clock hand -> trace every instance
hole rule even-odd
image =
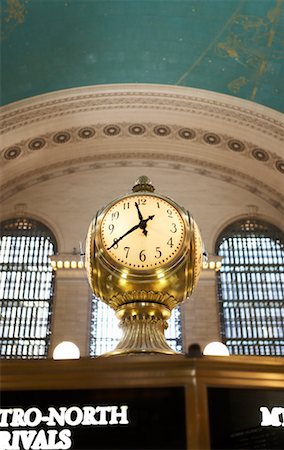
[[[146,236],[148,232],[146,229],[147,223],[149,220],[153,220],[154,216],[155,215],[153,215],[149,216],[147,217],[149,218],[141,220],[139,226],[143,231],[143,234]]]
[[[154,216],[153,214],[152,216],[150,216],[146,219],[141,220],[139,224],[134,226],[129,230],[121,236],[116,240],[113,243],[107,250],[109,250],[121,240],[126,236],[134,231],[139,228],[143,229],[143,233],[146,237],[147,233],[147,229],[146,231],[147,222],[150,220],[153,220]]]
[[[122,239],[126,236],[140,227],[141,227],[141,224],[142,220],[139,224],[134,226],[129,230],[121,236],[116,240],[113,243],[109,248],[106,249],[109,250],[115,245]]]
[[[137,202],[135,202],[135,206],[136,206],[139,218],[140,221],[144,220],[143,219],[143,217],[141,213]]]

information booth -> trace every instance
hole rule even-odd
[[[78,360],[4,360],[1,365],[1,399],[0,446],[1,450],[74,449],[78,450],[117,449],[284,449],[284,364],[281,358],[261,357],[212,357],[190,358],[184,355],[130,355],[105,358],[82,358]]]

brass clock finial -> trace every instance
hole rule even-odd
[[[136,181],[132,189],[133,192],[138,192],[143,191],[154,192],[155,189],[151,181],[147,176],[143,175],[136,180]]]

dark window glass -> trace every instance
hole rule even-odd
[[[216,246],[216,253],[222,257],[222,266],[218,274],[218,292],[222,337],[223,341],[228,347],[231,354],[254,355],[273,355],[277,356],[284,355],[284,241],[283,234],[280,230],[268,223],[253,219],[243,219],[227,227],[218,239]]]
[[[239,450],[250,450],[254,449],[261,450],[282,450],[284,447],[283,418],[280,405],[284,405],[284,389],[262,388],[255,389],[247,386],[244,388],[225,388],[209,387],[207,391],[208,397],[208,404],[211,450],[226,450],[230,449]]]
[[[0,267],[1,274],[0,287],[0,354],[2,358],[42,358],[47,356],[49,342],[54,282],[54,273],[49,262],[49,257],[56,252],[56,243],[55,238],[50,230],[42,224],[35,220],[23,218],[19,218],[1,222]]]
[[[90,356],[95,356],[113,350],[119,342],[121,336],[121,332],[119,326],[119,320],[116,318],[115,313],[111,308],[94,296],[92,298],[91,325],[90,350]],[[172,311],[171,319],[168,322],[168,328],[165,332],[165,336],[170,347],[177,351],[182,351],[181,311],[179,306]]]

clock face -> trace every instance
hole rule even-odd
[[[138,270],[149,270],[161,267],[175,259],[182,247],[184,241],[185,227],[183,219],[180,213],[172,204],[161,198],[150,195],[138,195],[138,194],[121,199],[110,208],[103,217],[101,227],[101,236],[104,250],[114,261],[127,268]]]

